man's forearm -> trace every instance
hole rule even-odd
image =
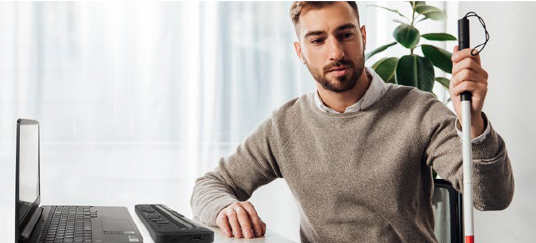
[[[213,171],[197,179],[191,197],[191,206],[195,217],[198,217],[200,221],[207,225],[216,226],[216,217],[219,212],[222,209],[231,204],[238,201],[238,200],[230,188],[215,175]]]

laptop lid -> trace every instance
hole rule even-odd
[[[26,228],[31,227],[33,231],[33,225],[28,225],[33,215],[40,212],[39,208],[40,200],[40,166],[39,124],[36,120],[20,119],[17,122],[16,164],[16,179],[15,202],[15,242],[19,242],[20,235]]]

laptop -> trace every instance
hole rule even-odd
[[[15,214],[15,243],[56,243],[63,242],[92,243],[122,243],[143,242],[142,237],[130,215],[126,207],[69,206],[49,205],[40,207],[40,157],[39,124],[36,120],[18,119],[17,124],[16,175]]]

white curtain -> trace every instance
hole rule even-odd
[[[190,216],[189,198],[196,178],[215,167],[220,157],[230,155],[241,141],[270,113],[286,101],[316,88],[309,71],[297,60],[292,43],[296,38],[288,12],[291,2],[1,2],[0,7],[0,173],[2,185],[2,205],[12,205],[14,192],[15,130],[16,119],[20,117],[38,119],[41,124],[41,190],[43,204],[64,204],[132,205],[136,203],[164,203]],[[294,240],[298,239],[298,216],[292,196],[281,179],[270,185],[262,188],[252,197],[273,229]],[[368,51],[392,41],[391,32],[397,24],[390,20],[395,16],[384,10],[366,6],[374,4],[409,10],[407,3],[384,3],[364,2],[359,4],[362,24],[368,25]],[[0,228],[12,222],[11,213],[4,213],[10,217],[0,222]],[[443,8],[445,3],[431,3]]]
[[[92,171],[84,176],[94,178],[185,178],[189,181],[214,166],[217,159],[236,146],[250,131],[276,107],[289,99],[314,88],[308,75],[295,58],[292,43],[294,33],[287,15],[289,3],[216,2],[144,3],[104,3],[41,2],[3,4],[3,21],[2,36],[11,36],[2,42],[2,130],[2,134],[12,134],[16,117],[37,118],[41,123],[41,139],[43,147],[43,179],[52,178],[76,168]],[[48,173],[59,166],[63,169],[55,175]],[[2,136],[3,143],[14,142],[11,138]]]
[[[296,57],[293,50],[294,30],[288,16],[289,2],[270,3],[263,2],[26,2],[22,3],[0,3],[0,127],[2,184],[8,193],[2,196],[2,205],[12,205],[14,187],[15,135],[15,120],[20,117],[38,119],[41,124],[41,183],[42,203],[49,204],[131,205],[137,203],[164,203],[190,216],[189,198],[196,178],[215,167],[219,158],[230,154],[242,140],[273,110],[289,99],[314,90],[314,81]],[[6,213],[10,217],[2,220],[3,224],[10,224],[12,217]],[[278,186],[286,189],[284,183],[278,182]]]

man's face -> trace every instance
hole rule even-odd
[[[366,42],[366,31],[364,25],[360,30],[357,18],[351,7],[345,2],[335,2],[334,4],[318,9],[307,8],[303,10],[297,26],[300,42],[294,43],[298,56],[302,59],[317,82],[319,82],[324,88],[338,93],[347,91],[353,88],[362,74],[364,69],[364,46]]]

